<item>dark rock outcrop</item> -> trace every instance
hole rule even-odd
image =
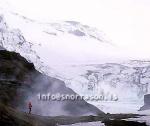
[[[145,110],[146,110],[150,109],[150,94],[148,94],[144,96],[144,107],[143,105],[140,109],[140,111]]]
[[[66,87],[64,82],[58,79],[47,76],[35,70],[34,66],[33,64],[28,62],[25,58],[21,57],[20,54],[18,54],[14,52],[9,52],[5,50],[0,50],[0,103],[5,104],[3,105],[8,105],[14,108],[17,108],[18,110],[27,111],[28,109],[27,105],[29,101],[31,101],[33,106],[32,112],[35,114],[44,115],[49,115],[53,116],[60,115],[69,115],[73,116],[86,115],[92,114],[95,115],[100,114],[104,114],[104,113],[94,106],[87,103],[83,100],[79,100],[71,101],[73,100],[55,101],[51,100],[49,101],[45,101],[39,100],[37,96],[39,92],[40,93],[48,93],[55,94],[57,93],[69,95],[77,95],[74,91],[69,88]]]

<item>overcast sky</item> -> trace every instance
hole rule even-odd
[[[120,47],[122,47],[127,50],[137,54],[140,57],[146,58],[150,58],[150,0],[8,0],[9,2],[13,7],[13,8],[21,14],[31,18],[47,22],[55,20],[72,20],[79,21],[85,24],[96,27],[101,30],[105,32],[107,35],[112,41],[112,42]]]

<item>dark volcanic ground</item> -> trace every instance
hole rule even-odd
[[[64,116],[50,117],[35,115],[30,115],[27,113],[22,112],[15,110],[10,107],[0,104],[0,125],[3,126],[50,126],[63,125],[67,125],[82,122],[90,122],[101,121],[107,126],[146,126],[146,122],[142,123],[130,121],[125,121],[121,119],[125,119],[130,118],[135,118],[140,115],[128,114],[110,114],[95,116],[81,116],[77,117],[69,116]]]

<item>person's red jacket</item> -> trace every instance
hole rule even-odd
[[[32,105],[30,101],[28,105],[29,109],[33,108],[32,107]]]

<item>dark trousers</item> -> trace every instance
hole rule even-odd
[[[31,114],[31,108],[29,108],[29,114]]]

